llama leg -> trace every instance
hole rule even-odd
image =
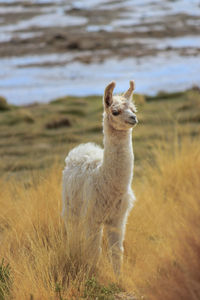
[[[123,245],[125,229],[124,222],[123,222],[116,225],[107,225],[105,228],[107,233],[108,245],[109,249],[109,253],[113,267],[115,273],[118,277],[120,274],[122,261],[123,259],[123,250],[124,252]]]
[[[101,253],[101,247],[102,233],[103,229],[102,226],[99,226],[98,228],[95,226],[90,226],[87,233],[87,239],[86,244],[87,242],[87,247],[88,251],[87,252],[90,257],[90,260],[92,260],[92,262],[95,266],[97,264],[99,257]]]

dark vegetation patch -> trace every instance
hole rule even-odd
[[[2,111],[9,110],[10,109],[10,105],[8,104],[6,99],[2,96],[0,96],[0,113]]]
[[[191,109],[191,103],[184,103],[184,104],[179,107],[178,107],[177,111],[181,111],[179,112],[184,111],[189,111],[187,110]]]
[[[48,122],[45,126],[47,129],[57,129],[61,127],[70,127],[71,125],[71,123],[68,118],[60,118],[62,119],[53,120]]]
[[[163,91],[161,91],[155,96],[147,96],[146,94],[146,101],[154,101],[158,100],[159,101],[166,100],[170,100],[170,98],[173,102],[174,100],[174,98],[179,98],[183,97],[184,93],[185,92],[177,92],[171,93],[167,93]]]
[[[184,117],[179,119],[179,122],[182,123],[192,122],[196,123],[200,123],[200,112],[194,115],[188,116],[186,116]]]
[[[83,110],[79,109],[67,109],[59,112],[64,113],[68,115],[73,115],[81,117],[85,116],[86,114]]]

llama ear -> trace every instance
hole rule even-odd
[[[115,85],[116,85],[114,81],[113,81],[105,88],[104,97],[104,101],[105,107],[109,107],[112,104],[113,100],[113,91],[115,87]]]
[[[122,95],[129,101],[133,100],[132,99],[133,92],[135,87],[134,81],[132,79],[130,82],[130,86],[129,89]]]

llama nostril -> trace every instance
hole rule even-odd
[[[131,117],[130,115],[131,120],[135,122],[133,123],[138,123],[137,117],[132,115]]]

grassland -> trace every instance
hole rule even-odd
[[[102,145],[102,114],[103,110],[101,97],[92,96],[83,98],[66,97],[55,100],[48,104],[37,104],[26,107],[12,107],[6,106],[0,107],[0,175],[12,176],[16,173],[18,178],[27,178],[31,171],[37,170],[41,170],[50,166],[57,160],[63,164],[64,158],[69,150],[79,143],[91,141]],[[183,93],[167,94],[162,93],[155,97],[150,97],[139,95],[135,95],[135,100],[138,105],[138,114],[139,124],[134,131],[133,136],[134,149],[136,160],[136,174],[140,175],[142,162],[152,158],[152,150],[156,144],[161,143],[166,147],[171,147],[173,141],[185,136],[191,136],[195,138],[200,133],[199,91],[191,90]]]
[[[191,90],[183,93],[169,94],[161,94],[156,97],[146,97],[138,95],[135,100],[138,105],[138,118],[140,122],[133,134],[135,158],[135,174],[133,186],[138,200],[129,218],[125,242],[125,251],[122,277],[118,282],[114,276],[106,254],[106,239],[104,239],[103,255],[97,269],[87,269],[84,263],[84,257],[75,257],[66,248],[65,233],[60,215],[61,209],[61,173],[64,158],[68,150],[80,142],[92,141],[102,144],[102,130],[101,125],[102,105],[100,97],[75,98],[69,97],[55,100],[49,104],[40,104],[27,107],[4,107],[0,113],[0,166],[1,170],[0,185],[0,299],[8,298],[19,299],[89,299],[109,299],[196,300],[200,298],[200,279],[199,275],[200,261],[200,241],[199,237],[200,215],[200,134],[200,96],[198,90]]]

